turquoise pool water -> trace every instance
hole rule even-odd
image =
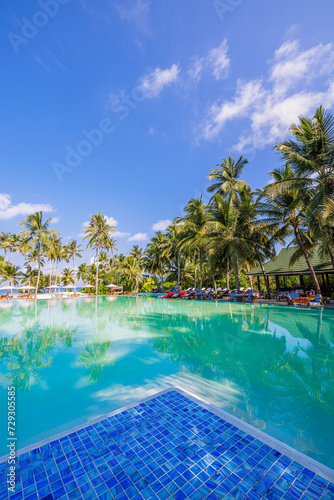
[[[156,298],[138,297],[92,297],[87,298],[0,304],[0,361],[1,389],[0,456],[6,452],[6,423],[5,412],[8,384],[17,386],[17,411],[18,449],[128,404],[172,385],[177,385],[211,402],[334,469],[334,352],[333,311],[301,310],[278,306],[186,301],[168,301]]]

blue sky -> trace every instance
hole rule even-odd
[[[288,126],[301,114],[311,115],[320,103],[331,109],[334,103],[334,49],[332,24],[334,9],[332,0],[317,2],[294,1],[266,2],[255,0],[158,0],[94,0],[3,0],[0,5],[1,27],[1,140],[0,231],[19,232],[18,222],[31,212],[42,210],[53,219],[53,227],[65,238],[75,238],[81,243],[82,224],[99,211],[117,223],[117,239],[119,250],[125,252],[134,244],[145,246],[156,228],[164,228],[166,221],[180,215],[188,199],[206,192],[208,172],[230,154],[236,158],[243,154],[250,160],[243,177],[253,187],[261,187],[268,182],[267,172],[281,163],[272,147],[274,143],[288,136]]]

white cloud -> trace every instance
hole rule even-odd
[[[201,125],[199,133],[201,137],[207,140],[214,140],[218,138],[228,121],[240,119],[248,120],[248,126],[241,134],[233,149],[240,151],[246,148],[260,148],[288,137],[290,125],[298,120],[298,116],[312,114],[317,106],[322,104],[327,107],[331,107],[334,103],[334,45],[330,44],[324,45],[320,44],[303,51],[300,46],[298,41],[288,41],[281,45],[270,62],[268,76],[248,81],[238,81],[236,91],[231,99],[223,99],[212,104],[205,119]],[[317,80],[321,76],[330,77],[320,88]]]
[[[188,71],[188,75],[189,73],[190,77],[197,81],[201,79],[205,64],[205,58],[200,58],[196,57],[192,63],[189,70]]]
[[[131,234],[132,233],[122,232],[116,231],[118,232],[114,233],[114,236],[120,238],[125,238],[130,236]]]
[[[171,225],[172,223],[172,221],[167,219],[168,220],[160,220],[152,225],[152,230],[157,231],[163,231],[167,229],[167,227]]]
[[[177,81],[180,71],[178,65],[174,64],[168,69],[156,68],[151,72],[142,78],[140,84],[148,98],[153,98],[159,96],[164,89],[166,87]]]
[[[113,226],[117,226],[118,222],[114,217],[111,217],[105,216],[107,220],[107,224]]]
[[[154,127],[150,127],[149,130],[150,135],[154,135],[155,134],[155,130]]]
[[[117,9],[122,20],[125,20],[130,23],[135,25],[136,29],[146,35],[150,33],[149,26],[149,20],[150,2],[142,0],[131,0],[127,3],[127,7],[124,7],[124,0],[122,0],[123,5],[115,5],[116,9]]]
[[[219,47],[212,49],[209,53],[208,59],[209,63],[212,67],[214,76],[218,80],[226,78],[228,76],[230,65],[230,60],[228,56],[228,46],[226,38]]]
[[[148,240],[148,238],[147,233],[138,233],[134,235],[130,237],[129,237],[127,241],[131,242],[140,241],[144,241]]]
[[[7,220],[13,218],[17,216],[27,216],[40,211],[48,213],[49,212],[53,212],[56,210],[49,204],[37,204],[27,203],[23,202],[16,205],[13,205],[9,194],[3,193],[0,196],[0,220]]]
[[[217,137],[225,125],[227,121],[246,116],[249,112],[263,96],[265,92],[263,88],[261,80],[245,82],[239,80],[237,83],[237,88],[235,96],[232,100],[229,101],[217,102],[212,105],[206,121],[202,126],[202,136],[208,140],[212,140]]]
[[[60,221],[60,217],[53,217],[50,222],[52,224],[56,224]]]
[[[204,71],[208,71],[213,74],[216,80],[226,79],[229,74],[230,66],[230,59],[228,55],[228,46],[227,41],[228,40],[224,39],[221,44],[217,47],[210,50],[206,57],[195,57],[192,62],[188,71],[188,73],[193,80],[199,81],[203,75]]]

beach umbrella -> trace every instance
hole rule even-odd
[[[37,288],[30,285],[26,285],[28,286],[23,286],[18,289],[23,290],[32,290]]]
[[[84,283],[83,288],[95,288],[95,286],[89,284],[85,284]]]
[[[118,286],[114,284],[110,284],[110,285],[105,286],[108,288],[120,288]]]
[[[14,290],[19,288],[17,287],[15,287],[11,285],[6,286],[8,285],[1,287],[0,290]]]
[[[78,288],[77,286],[73,285],[69,285],[71,284],[67,285],[60,288],[67,289],[71,289]]]

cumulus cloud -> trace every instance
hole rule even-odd
[[[172,221],[168,219],[166,220],[160,220],[152,225],[152,230],[157,231],[163,231],[167,229],[167,227],[171,225],[172,223]]]
[[[40,211],[48,213],[49,212],[53,212],[56,210],[49,204],[39,204],[27,203],[23,202],[16,205],[12,204],[11,196],[3,192],[0,196],[0,220],[7,220],[13,218],[17,216],[27,216]]]
[[[322,104],[330,108],[334,103],[334,44],[325,45],[319,44],[306,50],[302,50],[298,41],[287,41],[278,48],[269,64],[268,75],[248,81],[238,80],[233,98],[218,100],[212,104],[199,130],[199,136],[207,140],[214,140],[218,138],[228,121],[244,119],[248,122],[233,149],[240,151],[245,148],[260,148],[283,139],[288,135],[290,125],[298,120],[298,116],[311,114],[318,105]],[[327,76],[327,81],[320,90],[317,79],[322,76]]]
[[[131,234],[131,233],[116,231],[118,232],[114,233],[114,236],[120,238],[125,238],[130,236]]]
[[[227,77],[229,72],[230,64],[230,60],[228,56],[228,46],[226,38],[220,45],[219,47],[213,49],[209,52],[208,59],[209,65],[211,65],[214,75],[217,80],[223,79]]]
[[[60,221],[60,217],[53,217],[50,222],[52,224],[56,224]]]
[[[208,71],[213,74],[216,80],[224,79],[228,77],[230,68],[230,59],[228,55],[228,44],[226,39],[224,39],[221,44],[217,47],[210,50],[206,57],[195,57],[192,62],[188,71],[189,76],[198,82],[203,75],[204,71]]]
[[[165,88],[176,82],[179,76],[180,71],[178,65],[174,64],[170,67],[172,68],[162,69],[158,67],[143,77],[140,82],[140,85],[144,91],[147,98],[153,98],[158,97]]]
[[[107,220],[107,224],[113,226],[117,226],[118,222],[114,217],[111,217],[105,216]]]
[[[127,241],[131,242],[144,241],[148,240],[148,238],[147,233],[142,233],[140,232],[136,234],[130,237],[129,237]]]

